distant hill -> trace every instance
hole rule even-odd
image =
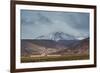
[[[67,49],[63,49],[60,51],[53,53],[51,54],[60,54],[58,53],[63,54],[81,54],[82,53],[89,54],[89,38],[84,39],[79,41],[73,41],[71,44],[70,42]]]

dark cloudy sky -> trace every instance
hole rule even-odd
[[[44,35],[46,35],[50,33],[57,32],[63,32],[71,35],[77,37],[88,37],[89,35],[89,13],[84,13],[80,12],[82,13],[76,12],[63,12],[57,11],[59,12],[53,11],[47,11],[31,10],[21,10],[21,39],[34,39],[39,36]]]

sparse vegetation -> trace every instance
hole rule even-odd
[[[76,54],[72,55],[68,55],[56,56],[47,56],[33,57],[21,57],[21,61],[22,63],[29,62],[39,62],[52,61],[62,61],[67,60],[65,61],[72,60],[80,60],[89,59],[89,55],[85,54],[75,55]]]

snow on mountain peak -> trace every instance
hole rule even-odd
[[[36,38],[37,39],[47,39],[45,40],[49,39],[47,40],[53,40],[57,41],[62,40],[75,40],[76,38],[74,36],[67,34],[63,32],[54,32],[46,35],[42,35]]]

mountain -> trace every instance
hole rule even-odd
[[[80,42],[76,45],[72,44],[74,45],[71,47],[78,49],[88,49],[89,47],[89,38],[84,38],[86,39],[80,40]]]
[[[40,55],[44,53],[44,52],[48,54],[62,50],[57,48],[56,49],[56,45],[55,47],[56,43],[50,40],[29,40],[23,39],[25,40],[21,40],[21,55],[24,56],[36,55]]]
[[[67,54],[89,54],[89,38],[84,38],[86,39],[75,41],[72,42],[71,40],[71,44],[70,42],[68,46],[67,45],[68,48],[67,49],[63,49],[59,51],[51,53],[52,54],[64,54],[62,55]],[[65,42],[65,41],[64,40],[64,42]]]
[[[84,53],[82,52],[88,53],[89,49],[89,38],[80,37],[76,37],[72,35],[67,34],[63,32],[52,32],[54,33],[50,33],[46,35],[42,35],[34,39],[21,39],[21,54],[22,56],[35,55],[40,55],[44,53],[49,54],[68,54],[77,53],[75,54],[80,53]]]
[[[33,54],[35,55],[36,54],[40,54],[40,52],[38,52],[42,50],[38,48],[40,48],[40,47],[34,44],[29,40],[21,40],[21,55],[25,56]]]
[[[76,53],[82,53],[89,54],[89,38],[86,38],[82,40],[77,44],[75,45],[73,44],[71,48],[72,48],[72,50]]]
[[[46,35],[42,35],[36,38],[37,39],[44,39],[57,41],[62,40],[76,40],[77,38],[71,35],[67,34],[63,32],[54,32]]]
[[[74,53],[75,54],[84,53],[88,54],[89,52],[89,38],[86,38],[82,40],[60,40],[56,42],[57,41],[51,40],[38,40],[40,39],[36,40],[32,40],[26,39],[21,40],[21,55],[25,56],[32,55],[40,55],[44,53],[44,52],[49,55],[50,54],[73,54]]]

